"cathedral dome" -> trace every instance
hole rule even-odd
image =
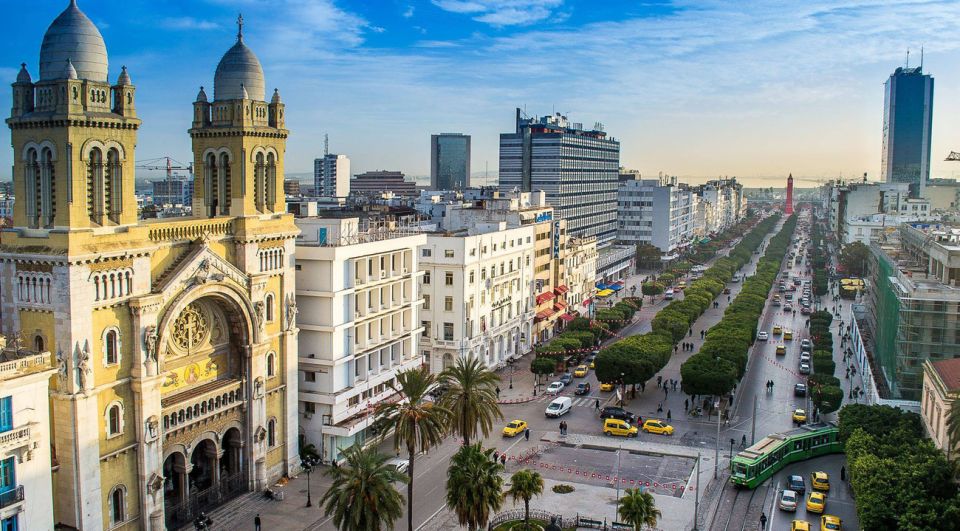
[[[108,59],[106,47],[101,34],[95,25],[78,7],[75,0],[71,0],[69,5],[50,25],[43,38],[40,54],[40,81],[61,79],[65,70],[64,65],[70,60],[76,70],[78,78],[101,82],[108,82]]]
[[[247,98],[265,102],[265,84],[263,72],[260,62],[251,49],[243,42],[241,17],[238,21],[240,28],[237,37],[237,41],[223,56],[217,67],[214,82],[214,100],[218,101]]]

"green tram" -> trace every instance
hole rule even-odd
[[[787,432],[768,435],[749,448],[738,453],[732,462],[731,481],[734,485],[741,487],[754,488],[788,464],[827,454],[842,452],[843,448],[839,439],[839,431],[837,425],[831,422],[806,425]]]

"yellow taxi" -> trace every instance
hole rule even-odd
[[[829,477],[827,473],[822,471],[818,471],[811,474],[811,478],[812,488],[823,491],[829,491],[830,487],[829,481]]]
[[[773,334],[776,335],[780,335],[783,333],[783,329],[782,328],[780,325],[776,325],[773,329]]]
[[[792,417],[793,422],[800,424],[804,423],[807,419],[807,415],[804,409],[798,409],[793,412]]]
[[[673,427],[660,420],[651,419],[643,422],[643,431],[650,433],[668,435],[672,435],[674,431]]]
[[[503,436],[509,437],[513,437],[519,434],[521,434],[527,429],[528,425],[525,421],[521,420],[513,420],[504,427],[502,432]]]
[[[793,520],[791,527],[791,531],[810,531],[810,525],[808,522],[801,520]]]
[[[784,340],[792,340],[793,336],[792,331],[788,330],[786,330],[783,332],[783,336]]]
[[[600,387],[600,391],[612,391],[615,384],[611,383],[601,382]]]
[[[820,527],[821,531],[841,531],[841,521],[838,517],[830,515],[822,515],[820,521]]]
[[[810,494],[806,503],[806,508],[807,512],[822,514],[825,511],[826,497],[824,493],[815,491]]]
[[[785,355],[786,353],[785,345],[781,344],[776,347],[776,355]]]
[[[627,421],[613,418],[608,418],[604,420],[603,433],[608,436],[617,435],[615,436],[636,437],[638,433],[638,430],[636,426],[632,426]]]
[[[580,365],[575,369],[574,374],[574,376],[579,378],[586,377],[588,370],[587,365]]]
[[[588,366],[589,366],[590,369],[595,369],[595,361],[593,360],[591,360]]]
[[[680,281],[676,287],[676,289],[682,290],[686,288],[687,285],[685,281]]]

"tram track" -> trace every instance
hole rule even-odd
[[[756,494],[756,489],[745,490],[737,487],[729,486],[735,491],[733,499],[729,506],[729,510],[722,528],[723,531],[737,530],[741,531],[745,531],[747,527],[748,514]]]

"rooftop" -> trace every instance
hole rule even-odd
[[[950,393],[960,391],[960,357],[954,359],[944,360],[930,363],[943,383],[946,391]]]

